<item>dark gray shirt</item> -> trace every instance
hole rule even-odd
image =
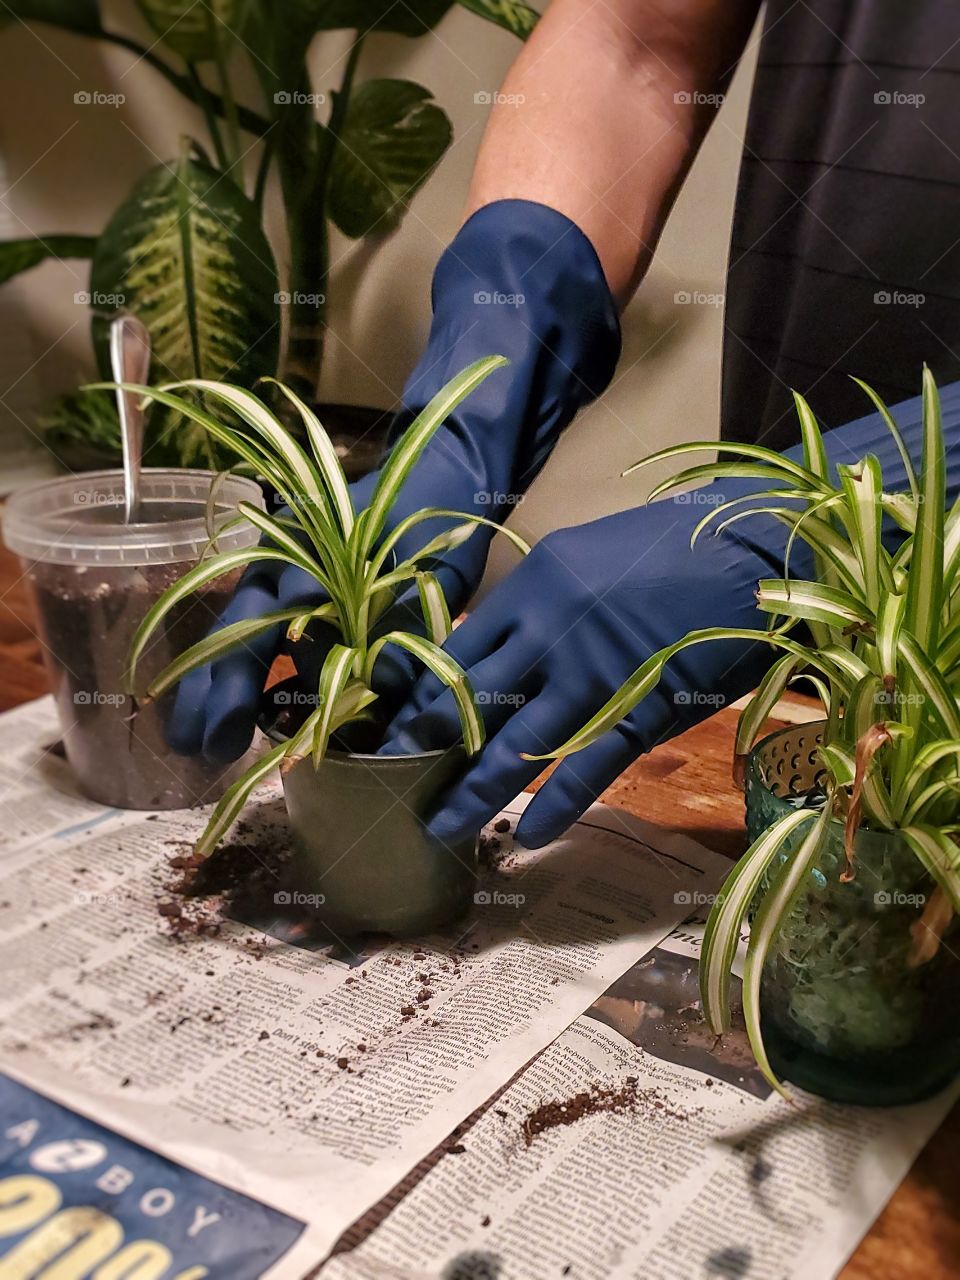
[[[738,188],[728,274],[721,430],[726,438],[784,447],[798,438],[789,387],[805,393],[824,426],[835,426],[866,413],[870,406],[848,375],[863,377],[891,403],[919,393],[922,362],[927,361],[941,384],[960,378],[960,3],[956,0],[768,0]]]

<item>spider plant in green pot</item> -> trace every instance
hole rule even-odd
[[[305,718],[284,729],[267,725],[273,745],[226,793],[216,806],[195,850],[202,859],[212,853],[262,779],[279,766],[294,840],[294,869],[283,900],[306,901],[338,933],[373,929],[411,935],[438,928],[463,912],[470,901],[476,866],[476,837],[454,848],[429,840],[421,819],[441,789],[483,743],[485,729],[464,671],[440,647],[451,629],[449,610],[430,563],[485,524],[505,534],[523,553],[528,547],[517,535],[478,515],[434,508],[417,511],[388,531],[388,516],[402,484],[431,437],[460,402],[506,359],[494,355],[468,366],[433,398],[398,440],[380,474],[367,509],[357,512],[335,448],[312,410],[291,389],[277,385],[302,418],[308,448],[300,447],[269,408],[249,390],[201,380],[162,388],[129,387],[196,420],[215,440],[232,449],[287,500],[286,514],[272,516],[241,501],[234,520],[252,524],[261,535],[259,545],[209,556],[169,588],[150,610],[134,638],[129,659],[128,687],[137,694],[137,665],[151,639],[168,614],[209,581],[229,571],[267,560],[298,567],[316,579],[327,599],[319,607],[293,606],[224,626],[176,657],[143,692],[148,699],[160,696],[192,670],[217,659],[266,630],[284,625],[293,644],[311,644],[310,629],[321,623],[339,636],[326,653]],[[372,716],[375,667],[388,645],[408,651],[452,690],[460,715],[464,742],[450,751],[402,757],[349,752],[338,737],[349,724]],[[425,634],[391,628],[384,614],[399,595],[415,591]],[[412,557],[398,561],[395,548],[415,524],[440,518],[451,521]],[[243,435],[197,402],[225,408],[245,425]]]
[[[769,579],[758,583],[758,607],[772,618],[769,632],[720,628],[695,631],[650,657],[584,728],[551,754],[562,756],[584,748],[615,725],[658,683],[665,664],[685,647],[716,640],[764,638],[779,655],[741,714],[737,735],[737,772],[745,778],[750,846],[726,879],[708,920],[700,963],[703,1012],[718,1036],[730,1027],[730,983],[744,920],[752,921],[743,974],[743,1006],[752,1048],[765,1077],[781,1092],[780,1074],[816,1093],[843,1101],[898,1104],[929,1095],[960,1072],[960,1039],[955,1012],[960,976],[955,915],[960,908],[960,500],[945,512],[945,453],[938,393],[930,372],[923,371],[923,454],[918,475],[893,417],[873,390],[861,383],[893,435],[906,467],[909,489],[886,493],[879,461],[871,454],[831,475],[819,427],[806,401],[796,395],[803,442],[802,464],[758,446],[723,445],[733,460],[687,470],[655,488],[651,498],[705,476],[766,479],[751,508],[717,507],[698,524],[693,540],[709,525],[765,515],[789,526],[785,574],[796,538],[812,551],[815,580]],[[825,721],[772,735],[750,748],[787,683],[801,676],[812,682],[825,706]],[[700,443],[663,449],[646,463],[717,446]],[[884,516],[897,532],[892,551],[880,536]]]

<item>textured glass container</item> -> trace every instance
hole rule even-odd
[[[940,1090],[960,1073],[960,1025],[956,1016],[960,985],[960,939],[955,921],[934,959],[915,968],[907,964],[914,926],[932,889],[932,880],[896,832],[859,830],[855,843],[856,875],[851,883],[840,882],[845,865],[842,825],[834,820],[826,830],[816,866],[780,930],[764,971],[761,993],[763,1033],[775,1072],[804,1089],[837,1101],[876,1105],[894,1105],[917,1101]],[[823,722],[784,729],[762,740],[750,755],[745,780],[747,830],[751,839],[817,792],[824,773],[817,754]],[[804,837],[801,829],[780,855],[784,861]]]

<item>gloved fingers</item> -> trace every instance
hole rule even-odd
[[[464,773],[443,798],[437,810],[428,821],[428,829],[437,840],[451,844],[476,832],[544,770],[545,762],[522,759],[522,752],[541,752],[557,742],[556,703],[551,695],[541,694],[513,716],[501,731],[492,737]]]
[[[240,757],[250,745],[260,709],[265,682],[281,642],[284,627],[280,624],[249,641],[238,651],[220,660],[213,669],[210,688],[206,697],[206,720],[202,748],[204,757],[213,763],[227,763]]]
[[[219,714],[221,703],[217,698],[212,709],[210,700],[214,679],[214,665],[208,664],[189,673],[179,682],[167,731],[168,740],[174,751],[184,755],[197,755],[203,748],[205,736],[215,713]],[[243,577],[229,603],[211,628],[211,634],[232,623],[255,617],[276,607],[276,574],[248,571]],[[261,570],[263,566],[257,565],[253,569]]]
[[[530,656],[524,645],[510,642],[509,637],[497,650],[466,670],[488,737],[495,735],[534,695],[539,675],[530,665]],[[388,729],[382,750],[386,754],[400,754],[444,748],[459,740],[463,732],[453,692],[432,674],[421,678],[408,701]]]
[[[494,591],[477,610],[456,627],[446,641],[444,649],[467,673],[475,692],[480,693],[475,669],[484,660],[505,650],[509,643],[509,627],[504,622],[498,609],[489,607],[496,599],[498,591]],[[408,699],[397,715],[387,735],[388,742],[408,729],[412,722],[445,694],[446,686],[433,673],[425,672],[416,683]],[[498,673],[501,689],[511,689],[505,673]]]
[[[540,848],[556,839],[575,822],[608,786],[642,753],[643,747],[636,735],[618,726],[583,751],[562,760],[546,783],[540,788],[522,815],[516,829],[516,841],[528,848]]]

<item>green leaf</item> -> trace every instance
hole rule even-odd
[[[281,392],[297,409],[303,422],[313,453],[317,469],[326,486],[338,516],[341,530],[346,538],[350,536],[355,520],[355,513],[352,499],[344,470],[332,441],[316,415],[291,388],[274,378],[266,378],[265,381],[278,387]]]
[[[811,582],[788,582],[782,579],[766,579],[759,582],[757,595],[758,607],[765,612],[795,617],[803,620],[816,619],[841,630],[853,624],[870,624],[873,620],[872,612],[849,592]]]
[[[803,659],[795,654],[787,653],[776,661],[766,673],[758,687],[741,713],[737,728],[735,751],[738,758],[748,754],[760,730]]]
[[[120,308],[135,313],[150,332],[153,350],[151,382],[203,377],[247,384],[275,370],[279,346],[280,319],[276,268],[255,207],[230,180],[206,165],[183,154],[177,164],[151,169],[119,208],[98,242],[91,278],[92,293],[121,299]],[[110,316],[94,315],[93,330],[101,370],[109,377],[108,333]],[[204,432],[192,429],[196,458],[210,465],[209,443]],[[190,450],[184,445],[185,462]]]
[[[908,578],[905,627],[915,637],[923,652],[936,653],[941,606],[944,564],[945,476],[945,448],[938,391],[929,368],[925,367],[923,375],[923,447],[920,482],[921,490]]]
[[[266,548],[250,547],[236,549],[199,564],[187,572],[163,594],[147,612],[134,635],[129,655],[125,683],[127,690],[133,692],[137,664],[157,626],[173,607],[195,590],[222,575],[259,561],[278,561],[290,564],[297,563],[283,552]]]
[[[79,391],[61,395],[41,411],[36,425],[38,432],[51,450],[72,469],[78,469],[77,455],[91,454],[101,466],[109,465],[112,460],[119,460],[121,452],[120,428],[115,396],[107,392],[90,393]]]
[[[450,518],[459,522],[455,526],[436,535],[421,547],[414,556],[400,563],[389,575],[391,581],[400,581],[412,572],[414,566],[462,544],[480,526],[487,527],[506,537],[522,555],[530,554],[529,544],[512,530],[488,518],[446,508],[424,508],[403,519],[384,539],[370,563],[370,576],[375,576],[389,557],[391,551],[410,529],[425,521],[440,518]]]
[[[631,712],[658,683],[665,665],[676,654],[687,648],[700,643],[733,639],[775,643],[775,638],[768,633],[738,628],[709,628],[689,632],[682,639],[654,653],[622,684],[620,688],[580,730],[553,751],[540,754],[523,753],[523,758],[531,760],[547,760],[562,757],[586,748],[615,726]]]
[[[924,698],[906,705],[905,712],[910,712],[925,699],[927,704],[939,721],[946,734],[952,738],[960,738],[960,708],[954,695],[944,677],[912,635],[904,627],[899,636],[899,649],[910,675],[911,685],[921,692]]]
[[[880,465],[876,457],[869,455],[855,466],[839,466],[838,471],[847,500],[846,507],[852,523],[851,540],[863,573],[865,603],[874,611],[879,607],[882,586],[888,590],[892,585],[892,577],[881,539],[881,513],[882,475]]]
[[[725,1033],[731,1025],[729,994],[730,978],[745,915],[769,866],[789,838],[800,825],[811,822],[815,816],[811,811],[794,810],[760,835],[739,860],[726,879],[707,919],[700,960],[700,990],[703,1013],[712,1031],[718,1035]]]
[[[915,468],[910,454],[898,425],[891,415],[889,410],[877,392],[865,382],[854,376],[853,381],[863,390],[880,414],[898,449],[904,466],[913,499],[917,499],[919,491]]]
[[[73,259],[89,259],[93,257],[97,242],[97,237],[74,235],[50,235],[42,237],[18,239],[0,242],[0,284],[48,259],[66,260]]]
[[[472,688],[465,672],[453,658],[427,639],[407,633],[390,632],[372,645],[368,654],[364,679],[368,685],[380,651],[388,644],[395,644],[413,654],[450,689],[456,703],[463,733],[464,746],[468,755],[474,755],[482,748],[485,737],[485,727],[477,707]]]
[[[458,0],[463,7],[496,24],[522,39],[526,39],[530,35],[539,19],[539,15],[534,9],[518,0]]]
[[[960,912],[960,849],[942,830],[923,824],[902,828],[901,835],[919,860],[948,896],[956,911]]]
[[[446,600],[439,582],[434,574],[427,572],[419,572],[415,575],[422,613],[429,639],[438,646],[442,646],[452,631],[452,622]]]
[[[383,530],[385,521],[405,480],[431,438],[460,403],[495,370],[507,364],[506,356],[494,355],[475,361],[445,385],[416,417],[394,446],[381,471],[364,519],[356,526],[354,535],[359,541],[360,560],[366,559]]]
[[[829,466],[821,432],[812,410],[802,395],[794,390],[792,394],[800,423],[805,467],[815,475],[824,480],[829,477]]]
[[[806,879],[819,854],[822,837],[831,816],[828,800],[798,849],[783,866],[763,898],[752,923],[744,971],[742,991],[745,1022],[754,1056],[764,1076],[774,1089],[786,1097],[784,1088],[773,1072],[766,1053],[761,1030],[760,995],[762,971],[774,940],[797,897],[804,888]]]
[[[229,624],[214,631],[176,657],[156,678],[148,687],[147,696],[154,699],[159,697],[191,671],[221,657],[273,627],[297,617],[303,606],[296,606],[267,612],[257,616]]]
[[[876,621],[876,643],[881,675],[889,686],[896,677],[899,640],[905,614],[906,597],[900,593],[887,592],[882,595]]]
[[[318,700],[321,713],[314,728],[312,738],[312,753],[314,768],[318,766],[326,752],[331,734],[336,726],[338,704],[350,679],[357,659],[362,656],[360,650],[339,644],[332,644],[321,668],[318,684]]]
[[[94,35],[101,31],[101,25],[98,0],[4,0],[0,5],[0,28],[19,20],[25,23],[39,22],[58,26],[81,34]]]
[[[804,487],[819,489],[823,487],[814,473],[786,456],[766,447],[744,443],[708,442],[699,441],[677,444],[657,451],[627,468],[621,475],[626,476],[646,466],[691,453],[716,452],[722,456],[731,454],[740,459],[748,459],[764,465],[775,474],[778,481],[795,480]],[[718,461],[710,469],[716,474],[736,476],[741,474],[740,462],[723,463]],[[680,483],[675,477],[672,483]]]
[[[365,33],[372,30],[386,31],[409,36],[420,36],[431,30],[451,6],[452,0],[380,0],[288,0],[285,17],[311,31],[339,29],[352,29]]]
[[[406,204],[442,156],[452,138],[452,128],[444,111],[432,101],[428,89],[406,80],[376,79],[359,86],[351,98],[342,130],[336,144],[330,176],[329,213],[338,228],[351,238],[392,231],[399,225]]]
[[[138,6],[157,35],[165,45],[187,61],[195,63],[215,59],[219,45],[225,48],[242,33],[244,11],[248,0],[137,0]]]

